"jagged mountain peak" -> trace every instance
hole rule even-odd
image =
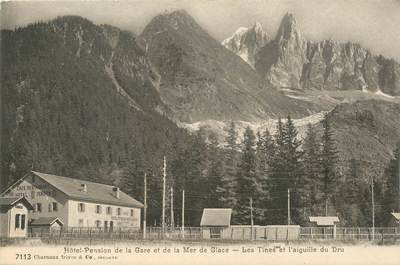
[[[228,49],[235,53],[239,56],[253,68],[254,68],[255,61],[254,57],[261,47],[265,45],[269,40],[269,36],[263,29],[261,24],[257,20],[252,26],[248,27],[241,27],[235,31],[235,33],[230,37],[222,41],[222,45]]]
[[[276,38],[277,39],[289,39],[295,37],[301,38],[300,37],[300,32],[297,25],[297,22],[293,14],[288,12],[284,16],[281,21]]]
[[[256,21],[253,26],[254,29],[258,31],[263,30],[262,26],[260,22]]]

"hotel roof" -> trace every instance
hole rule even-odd
[[[144,207],[142,203],[133,198],[122,191],[119,191],[119,198],[115,195],[114,186],[83,180],[73,178],[65,177],[33,171],[30,172],[32,174],[40,178],[58,190],[66,195],[69,199],[97,203],[106,204],[129,207],[140,208]],[[28,176],[30,174],[27,174],[16,182],[6,190],[3,194],[6,194]],[[84,184],[86,187],[86,192],[81,188]]]
[[[113,190],[114,186],[76,179],[48,174],[32,171],[33,174],[41,178],[59,190],[64,193],[71,199],[99,203],[123,206],[129,207],[142,208],[143,204],[138,201],[125,193],[119,190],[119,198],[115,197],[115,193]],[[82,191],[82,184],[86,184],[86,191]]]

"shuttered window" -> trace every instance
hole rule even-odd
[[[26,223],[25,217],[26,217],[24,213],[22,216],[21,214],[21,229],[24,230],[25,228],[25,221]]]
[[[36,211],[38,212],[42,212],[42,204],[41,203],[37,203],[36,206]]]
[[[83,203],[79,203],[78,206],[78,212],[85,212],[85,204]]]
[[[15,217],[15,226],[16,230],[18,228],[20,228],[20,214],[16,214]]]

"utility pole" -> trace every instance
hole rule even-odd
[[[398,160],[398,185],[399,185],[398,189],[399,197],[399,202],[398,209],[400,212],[400,153],[399,156],[397,160]]]
[[[170,190],[170,195],[171,199],[170,206],[171,206],[170,213],[171,227],[171,231],[175,230],[174,229],[174,217],[173,202],[173,187],[171,187]]]
[[[253,219],[253,201],[251,197],[250,198],[250,212],[251,228],[251,240],[253,240],[253,224],[254,226]]]
[[[146,224],[147,208],[147,175],[145,172],[144,177],[144,207],[143,224],[143,239],[146,239]]]
[[[374,242],[375,236],[375,212],[374,195],[374,178],[372,175],[371,192],[372,209],[372,239]]]
[[[288,189],[287,203],[288,207],[287,205],[288,209],[287,215],[288,217],[288,225],[292,224],[291,223],[290,208],[290,189]]]
[[[184,209],[185,205],[184,207],[185,201],[185,192],[186,191],[182,190],[182,215],[181,213],[182,217],[181,215],[182,225],[181,223],[182,227],[182,239],[184,239]]]
[[[328,216],[328,198],[326,198],[325,201],[325,216]]]
[[[164,237],[165,229],[165,205],[166,185],[166,158],[164,155],[163,166],[163,182],[162,199],[162,237]]]

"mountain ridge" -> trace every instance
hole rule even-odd
[[[333,40],[311,41],[304,39],[297,26],[297,22],[293,14],[287,12],[282,19],[276,37],[264,45],[255,56],[255,68],[260,77],[267,80],[279,89],[296,89],[304,91],[311,90],[358,90],[375,93],[383,93],[392,96],[400,96],[400,64],[393,59],[387,58],[381,55],[374,55],[367,49],[356,43],[335,41]],[[234,52],[240,56],[237,51],[228,47]]]
[[[302,116],[318,112],[320,108],[309,102],[304,102],[286,97],[259,79],[255,71],[246,63],[224,47],[201,28],[193,18],[185,11],[177,11],[156,16],[145,28],[140,36],[147,51],[148,57],[152,65],[161,76],[160,93],[164,101],[174,108],[174,115],[180,122],[193,122],[206,119],[230,120],[235,119],[254,120],[285,115],[290,111],[295,116]]]

